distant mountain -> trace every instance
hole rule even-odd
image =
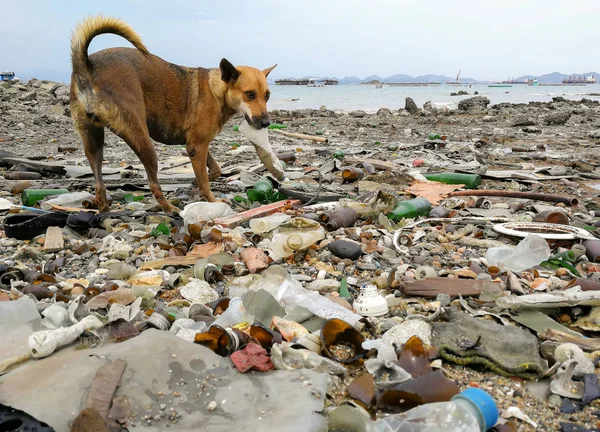
[[[346,77],[339,80],[339,84],[356,84],[361,83],[362,80],[359,78],[355,76],[350,76],[352,77]]]
[[[413,78],[411,76],[403,74],[396,74],[383,79],[383,82],[412,82]]]
[[[377,81],[385,83],[397,82],[406,83],[418,83],[437,82],[444,84],[449,81],[454,82],[456,78],[444,75],[428,74],[422,75],[415,77],[403,74],[397,74],[384,78],[377,75],[372,75],[362,79],[355,76],[350,76],[338,79],[340,85],[367,83]],[[584,76],[595,75],[600,81],[600,74],[596,72],[577,73],[571,74],[565,74],[556,72],[538,76],[526,75],[514,78],[515,81],[526,81],[530,79],[537,79],[540,84],[548,84],[561,83],[563,79],[573,75],[578,76]],[[465,77],[461,77],[460,82],[464,84],[485,83],[489,81],[481,81],[471,78]],[[330,79],[327,77],[320,77],[323,79]],[[304,79],[313,78],[312,77],[304,77]]]
[[[376,75],[372,75],[367,77],[360,81],[363,82],[377,81],[381,81],[385,80],[383,78]]]
[[[526,75],[516,78],[517,81],[522,81],[530,79],[537,79],[540,84],[551,84],[562,83],[562,80],[567,78],[572,75],[579,76],[584,76],[595,75],[596,77],[600,77],[600,75],[596,72],[579,73],[569,74],[565,74],[558,72],[551,73],[538,76]]]
[[[435,82],[444,83],[448,81],[452,81],[456,78],[450,78],[452,77],[441,75],[428,74],[424,75],[418,76],[414,78],[414,82],[422,83]]]

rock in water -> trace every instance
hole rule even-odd
[[[406,97],[405,102],[405,109],[412,115],[413,115],[419,112],[419,109],[413,99],[409,97]]]
[[[458,109],[462,111],[480,111],[486,109],[489,104],[490,104],[490,100],[486,97],[482,96],[477,96],[460,101],[458,105]]]

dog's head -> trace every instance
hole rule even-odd
[[[253,67],[241,66],[235,67],[226,59],[222,59],[220,63],[221,77],[229,89],[226,93],[226,102],[228,106],[235,110],[240,114],[244,115],[247,122],[256,129],[267,128],[270,124],[270,118],[267,109],[266,104],[270,97],[270,93],[267,82],[267,76],[277,65],[271,67],[262,71]]]

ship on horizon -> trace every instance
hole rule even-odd
[[[275,85],[294,85],[307,86],[311,83],[318,81],[324,85],[322,86],[338,85],[340,81],[333,79],[329,79],[307,78],[300,79],[290,78],[281,79],[275,80]],[[310,86],[312,87],[316,85]]]
[[[572,75],[567,78],[563,79],[562,82],[564,84],[594,84],[596,83],[596,79],[594,75],[584,76],[580,76]]]

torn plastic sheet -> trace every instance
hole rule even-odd
[[[505,297],[501,297],[496,300],[496,304],[501,307],[510,309],[527,308],[554,308],[581,305],[600,306],[600,291],[583,291],[577,286],[563,291],[548,293],[533,294],[518,296],[512,295]]]

